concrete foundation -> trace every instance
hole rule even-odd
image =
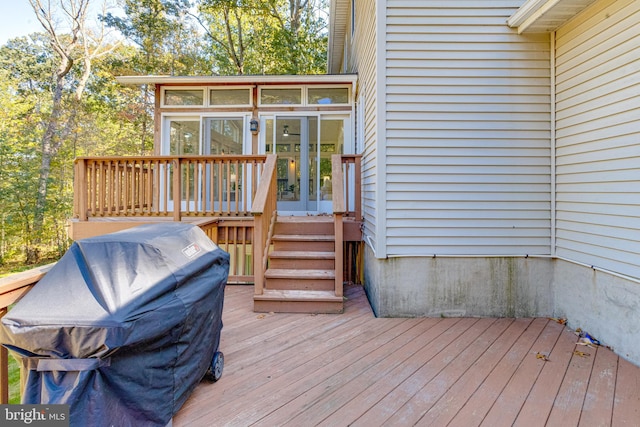
[[[456,316],[507,317],[566,317],[570,328],[581,328],[614,348],[618,354],[636,364],[640,363],[640,284],[564,260],[540,257],[412,257],[376,259],[368,246],[365,250],[365,288],[375,314],[380,317],[452,317]]]
[[[640,283],[570,262],[556,259],[554,276],[555,308],[556,317],[564,317],[568,319],[568,326],[573,329],[580,328],[598,339],[605,345],[611,346],[618,355],[640,366]]]

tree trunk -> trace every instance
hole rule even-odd
[[[44,222],[44,217],[46,206],[48,183],[50,175],[52,158],[55,156],[61,144],[60,135],[56,135],[62,115],[62,110],[63,76],[58,75],[54,92],[52,109],[45,132],[42,139],[41,150],[41,163],[38,181],[36,203],[34,209],[33,225],[32,229],[34,246],[27,250],[27,263],[31,264],[39,261],[40,253],[38,246],[41,241]]]

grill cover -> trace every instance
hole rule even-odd
[[[167,424],[205,374],[219,345],[224,291],[229,271],[229,255],[220,249],[196,226],[179,223],[167,223],[141,226],[119,232],[77,241],[50,271],[2,320],[0,340],[21,361],[27,378],[22,403],[70,404],[70,424],[80,426],[150,426]]]

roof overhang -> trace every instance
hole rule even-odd
[[[349,2],[346,0],[330,0],[328,48],[328,73],[332,74],[336,74],[340,72],[340,67],[343,60],[349,9]]]
[[[597,0],[527,0],[507,21],[508,25],[513,28],[517,28],[519,34],[525,33],[542,33],[554,31]]]
[[[339,75],[273,75],[267,76],[263,75],[257,76],[169,76],[157,75],[135,76],[120,76],[115,78],[119,83],[127,85],[142,85],[146,84],[167,85],[245,85],[302,84],[354,84],[357,80],[357,75],[349,74],[341,74]]]

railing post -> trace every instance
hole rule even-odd
[[[342,155],[332,155],[332,197],[334,224],[335,244],[334,243],[335,257],[335,292],[336,296],[343,296],[343,267],[344,263],[343,242],[344,238],[343,223],[343,217],[346,211],[346,207],[344,191],[344,176],[342,168]]]
[[[83,159],[78,159],[75,164],[76,165],[75,178],[75,193],[77,197],[77,202],[76,206],[78,218],[81,221],[87,221],[88,217],[87,212],[87,195],[88,189],[86,169],[87,160]]]
[[[264,290],[264,276],[263,259],[265,248],[264,233],[263,229],[265,225],[263,219],[263,214],[254,214],[253,248],[254,295],[262,295]]]
[[[355,219],[359,221],[362,219],[362,202],[361,181],[362,155],[357,155],[354,159],[355,170],[354,171],[355,176],[354,179],[354,190],[355,204],[354,208],[355,212]]]
[[[175,158],[172,162],[173,166],[173,206],[173,217],[174,221],[181,221],[181,163],[179,158]]]
[[[344,238],[343,227],[343,215],[335,212],[334,217],[335,248],[335,296],[343,296],[343,267],[344,263],[343,242]]]
[[[3,346],[0,346],[0,404],[9,404],[9,384],[8,369],[9,357],[7,349]],[[7,313],[7,308],[2,308],[0,311],[0,318]]]

